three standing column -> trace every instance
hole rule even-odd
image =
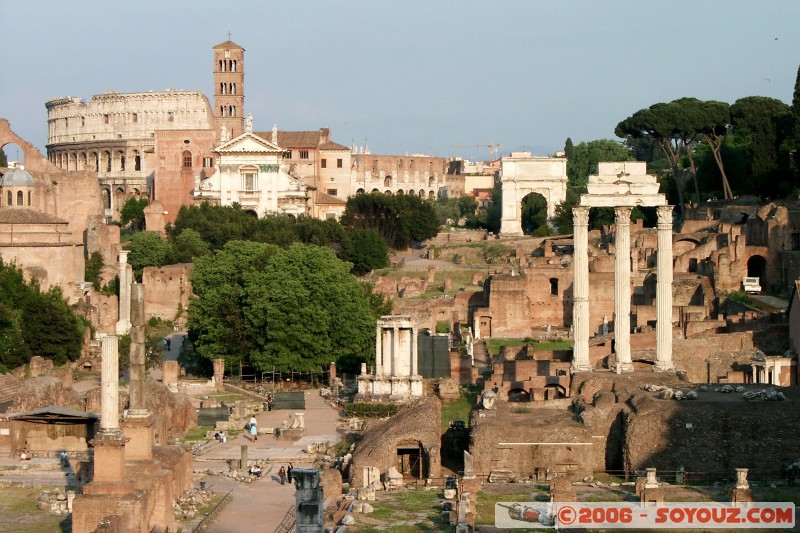
[[[633,370],[630,346],[630,311],[631,295],[630,280],[631,276],[630,229],[630,221],[631,207],[615,207],[615,214],[616,232],[615,239],[615,314],[614,319],[615,349],[617,364],[616,372],[628,372]]]
[[[574,254],[573,307],[573,331],[574,339],[572,364],[570,369],[572,373],[591,370],[589,355],[589,280],[588,253],[588,231],[589,207],[578,206],[573,208],[574,242]]]
[[[672,295],[673,263],[672,244],[673,222],[672,216],[673,206],[657,206],[657,213],[658,218],[657,227],[658,242],[657,261],[656,316],[657,320],[656,329],[656,362],[654,370],[659,371],[668,371],[674,369],[672,358]]]

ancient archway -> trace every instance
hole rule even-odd
[[[521,212],[520,217],[520,223],[524,235],[546,236],[550,234],[548,223],[547,200],[543,195],[537,192],[531,192],[525,196],[522,200],[520,208]]]
[[[762,287],[762,292],[766,287],[766,259],[760,255],[752,255],[747,262],[747,277],[758,277],[760,286]]]
[[[566,200],[567,175],[566,170],[566,158],[556,158],[532,157],[528,151],[501,158],[502,211],[501,230],[501,235],[523,235],[522,218],[522,200],[531,193],[537,193],[545,199],[548,219],[554,217],[556,206]]]

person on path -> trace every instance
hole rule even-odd
[[[257,441],[257,436],[258,432],[257,427],[255,424],[250,424],[250,429],[251,439],[252,443]]]
[[[282,466],[281,467],[278,474],[279,476],[281,485],[285,485],[286,472],[285,468]]]
[[[287,470],[287,478],[290,484],[292,481],[292,476],[293,464],[290,462],[289,462]]]

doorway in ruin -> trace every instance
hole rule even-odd
[[[529,392],[521,388],[517,388],[509,390],[508,395],[508,402],[531,402],[531,396]]]
[[[748,259],[747,266],[747,277],[758,277],[762,292],[766,292],[766,281],[765,277],[766,273],[766,259],[760,255],[753,255]]]
[[[545,386],[544,391],[544,396],[545,400],[551,400],[563,398],[567,397],[566,393],[566,389],[562,386],[557,384],[550,384]]]
[[[427,470],[424,459],[423,449],[421,443],[417,441],[404,441],[397,444],[396,451],[397,456],[396,467],[404,477],[416,479],[424,479],[427,475]]]

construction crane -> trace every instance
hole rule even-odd
[[[451,146],[458,147],[468,147],[479,148],[488,147],[489,151],[489,163],[495,160],[499,154],[499,150],[502,146],[502,144],[496,143],[488,143],[486,144],[455,144]]]

